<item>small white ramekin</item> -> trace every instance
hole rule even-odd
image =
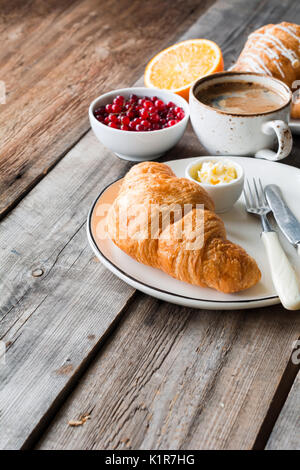
[[[215,212],[222,213],[229,211],[240,197],[243,190],[244,180],[244,171],[241,166],[226,156],[204,156],[190,163],[186,168],[185,173],[185,177],[195,182],[204,188],[215,203]],[[230,162],[237,172],[237,178],[228,183],[220,183],[216,185],[201,183],[194,178],[194,173],[200,165],[207,161],[214,161],[225,160]]]
[[[178,143],[182,136],[186,128],[189,118],[189,106],[186,100],[180,96],[169,91],[142,87],[133,87],[115,90],[104,94],[95,99],[91,104],[89,108],[89,117],[91,126],[95,135],[98,139],[102,143],[119,157],[123,159],[138,162],[156,159]],[[150,97],[155,96],[167,103],[171,101],[184,110],[185,115],[183,119],[173,126],[159,130],[142,132],[125,131],[108,127],[97,120],[94,115],[95,108],[112,102],[117,95],[122,95],[127,99],[131,93],[140,96],[145,96]]]

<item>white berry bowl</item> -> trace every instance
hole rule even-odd
[[[244,183],[244,171],[242,167],[232,159],[226,156],[207,156],[196,159],[186,167],[185,173],[185,177],[195,182],[204,188],[212,199],[214,201],[216,213],[223,213],[229,211],[242,194]],[[204,162],[218,162],[219,160],[228,162],[231,166],[235,168],[237,176],[236,178],[229,182],[222,182],[215,185],[208,183],[199,182],[196,178],[197,173]]]
[[[95,99],[91,104],[89,108],[89,117],[92,130],[99,141],[122,159],[138,162],[157,159],[163,154],[177,144],[183,135],[187,125],[189,117],[189,106],[186,100],[180,96],[168,91],[141,87],[133,87],[115,90],[104,94]],[[94,114],[95,109],[108,104],[112,103],[114,98],[118,96],[124,96],[125,100],[132,94],[141,97],[156,97],[165,103],[172,102],[178,107],[182,108],[184,112],[184,117],[174,125],[158,130],[136,131],[130,131],[113,128],[99,121]]]

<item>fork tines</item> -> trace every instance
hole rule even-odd
[[[264,191],[264,189],[260,178],[258,178],[258,184],[256,178],[253,178],[253,188],[252,190],[248,178],[246,181],[246,186],[244,186],[244,190],[243,191],[246,205],[247,209],[259,209],[268,207],[268,203],[265,196]]]

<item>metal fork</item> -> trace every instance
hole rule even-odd
[[[260,178],[258,178],[258,185],[255,178],[253,178],[253,184],[254,190],[252,191],[248,180],[246,180],[248,191],[248,196],[246,190],[244,186],[244,195],[246,206],[247,212],[260,216],[262,225],[263,232],[270,232],[275,231],[271,227],[269,222],[267,218],[267,214],[271,212],[271,210],[269,206],[266,198],[264,192],[263,186]]]
[[[271,272],[273,283],[281,302],[286,309],[293,310],[300,309],[300,291],[296,274],[280,244],[278,236],[271,226],[266,215],[271,212],[271,210],[266,199],[263,186],[259,177],[258,182],[253,177],[253,190],[247,180],[244,189],[244,194],[246,209],[248,213],[256,215],[261,218],[262,230],[262,238],[267,254]]]

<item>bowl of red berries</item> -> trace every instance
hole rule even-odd
[[[102,95],[92,102],[89,109],[89,115],[91,126],[98,140],[122,159],[133,161],[142,161],[156,159],[176,144],[181,138],[186,128],[189,117],[189,106],[186,100],[180,96],[168,91],[141,87],[135,87],[116,90]]]

